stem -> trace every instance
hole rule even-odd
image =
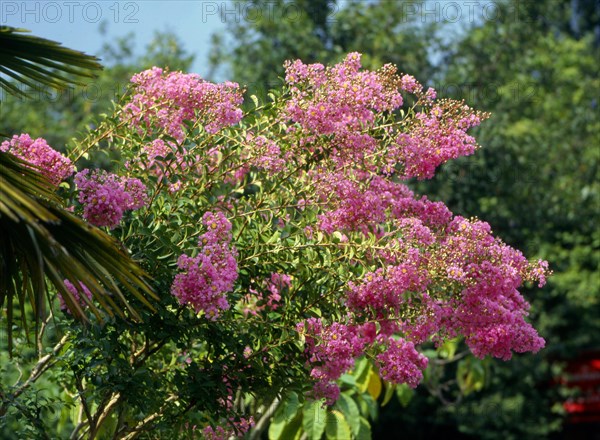
[[[280,403],[279,397],[276,397],[266,410],[258,421],[252,429],[250,433],[249,440],[255,440],[259,439],[266,426],[266,425],[278,407]]]
[[[141,432],[147,428],[147,425],[162,415],[164,410],[166,409],[171,401],[176,400],[177,396],[173,395],[166,400],[164,405],[156,412],[148,416],[138,423],[129,434],[125,435],[121,440],[129,440],[133,439],[138,436]]]
[[[97,430],[110,414],[114,407],[118,405],[121,399],[121,393],[117,392],[118,393],[113,394],[102,411],[97,417],[95,424],[96,430]],[[90,434],[90,439],[94,438],[95,433],[94,431],[94,435]],[[97,414],[100,409],[98,409]]]
[[[12,393],[12,398],[9,400],[13,400],[23,393],[25,389],[35,382],[40,376],[52,366],[56,363],[52,361],[53,359],[67,343],[69,335],[65,334],[57,344],[53,348],[52,352],[41,358],[32,370],[27,380]]]
[[[96,424],[92,415],[86,399],[84,394],[85,392],[82,379],[77,375],[75,373],[75,384],[78,391],[81,402],[82,408],[85,413],[90,432],[90,438],[94,437],[96,430]]]

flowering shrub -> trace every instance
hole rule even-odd
[[[304,426],[320,426],[307,411],[326,411],[309,403],[323,398],[331,408],[326,418],[345,411],[354,436],[366,428],[352,399],[367,391],[376,399],[376,383],[418,385],[429,362],[423,350],[461,337],[475,356],[508,359],[516,352],[537,352],[545,343],[526,320],[529,305],[517,290],[525,283],[544,284],[548,270],[546,262],[531,262],[492,234],[488,223],[453,215],[444,204],[414,194],[405,183],[408,178],[430,179],[440,165],[451,159],[473,153],[479,146],[467,131],[489,117],[458,101],[436,99],[436,94],[389,64],[374,72],[361,70],[360,55],[355,52],[333,67],[287,62],[284,87],[245,113],[241,111],[242,91],[236,83],[213,84],[191,75],[154,68],[133,76],[131,92],[112,117],[106,119],[72,153],[77,156],[92,153],[101,140],[120,152],[122,161],[112,172],[83,170],[75,175],[74,209],[93,225],[109,227],[152,276],[161,299],[158,312],[140,323],[114,321],[87,330],[72,326],[73,347],[85,348],[85,360],[72,353],[71,365],[75,384],[85,379],[87,404],[95,402],[97,414],[79,423],[97,434],[101,420],[111,419],[121,434],[134,436],[146,430],[179,429],[179,437],[201,435],[212,438],[243,434],[257,420],[258,431],[277,405],[280,409],[271,423],[270,437],[292,438]],[[119,360],[119,367],[97,363],[104,356]],[[310,438],[319,438],[325,427],[310,431]],[[110,350],[96,341],[111,339]],[[356,391],[342,388],[350,382]]]

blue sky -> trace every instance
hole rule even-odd
[[[241,18],[244,12],[236,11],[232,3],[227,1],[183,0],[89,1],[85,0],[43,1],[20,1],[0,0],[0,23],[28,29],[38,36],[57,41],[68,47],[97,55],[105,39],[100,36],[99,29],[102,21],[106,21],[108,37],[126,35],[130,32],[135,33],[136,49],[139,53],[150,40],[155,30],[168,30],[174,32],[179,38],[187,51],[196,54],[195,62],[192,70],[201,75],[206,75],[208,71],[206,61],[210,46],[210,37],[213,32],[226,29],[219,11],[227,12],[229,20]]]
[[[273,4],[269,2],[258,8],[246,3],[238,5],[231,0],[95,0],[0,0],[0,23],[31,30],[35,35],[60,42],[65,46],[99,56],[101,47],[107,38],[124,36],[132,32],[135,34],[135,49],[140,55],[156,30],[173,32],[177,35],[187,51],[196,55],[192,71],[206,77],[208,73],[207,58],[210,48],[210,38],[213,33],[226,30],[225,18],[229,22],[246,20],[251,21],[258,14],[270,14],[276,19],[294,19],[295,5],[292,1],[288,8],[275,14],[272,8]],[[426,6],[421,7],[414,1],[389,0],[398,2],[399,7],[407,7],[407,15],[422,21],[446,21],[466,25],[485,17],[494,19],[493,2],[453,1],[443,1],[426,0]],[[344,6],[347,0],[339,0],[333,9],[331,18],[335,20],[335,12]],[[102,37],[99,31],[101,23],[106,24],[107,36]],[[455,26],[452,32],[456,32],[460,29]]]

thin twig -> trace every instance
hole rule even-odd
[[[255,440],[259,438],[262,432],[265,428],[270,419],[278,407],[280,403],[279,397],[276,397],[266,410],[258,421],[252,429],[250,433],[250,440]]]
[[[24,392],[23,391],[33,383],[46,371],[54,364],[52,360],[60,351],[66,344],[68,340],[68,334],[65,334],[57,344],[53,348],[52,352],[41,358],[32,370],[30,376],[24,383],[11,393],[12,395],[12,401]]]

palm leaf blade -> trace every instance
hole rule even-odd
[[[10,154],[0,153],[0,254],[0,307],[6,300],[7,308],[7,328],[11,339],[14,316],[13,309],[15,296],[23,311],[28,289],[33,294],[31,300],[37,324],[42,316],[47,292],[47,279],[62,296],[66,306],[74,316],[85,318],[81,305],[64,284],[64,279],[68,279],[76,286],[82,281],[93,295],[94,301],[90,301],[81,293],[82,301],[98,319],[102,319],[100,309],[109,316],[117,315],[124,318],[140,319],[140,314],[122,292],[126,292],[150,310],[155,310],[150,301],[158,299],[148,284],[148,276],[111,237],[102,231],[89,225],[56,204],[56,196],[50,191],[52,187],[41,174]],[[121,307],[128,311],[127,316]]]
[[[63,89],[71,84],[82,84],[76,77],[91,78],[95,76],[93,71],[101,70],[102,66],[97,58],[78,51],[63,47],[60,43],[35,36],[26,34],[27,30],[6,26],[0,26],[0,71],[6,75],[33,88],[31,80],[56,89]],[[0,87],[9,93],[19,95],[25,95],[25,93],[4,79],[0,78]],[[65,76],[58,72],[73,75],[73,77]]]

